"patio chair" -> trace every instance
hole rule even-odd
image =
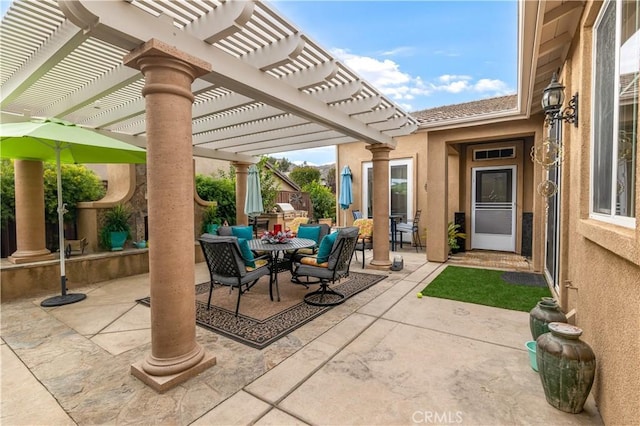
[[[360,219],[363,218],[363,213],[358,210],[353,210],[352,213],[354,220]]]
[[[357,262],[357,251],[362,251],[362,268],[365,269],[365,250],[367,249],[371,250],[373,247],[373,219],[369,219],[361,218],[362,219],[357,219],[353,222],[353,226],[358,227],[359,233],[354,253]]]
[[[270,289],[273,283],[273,278],[269,264],[265,259],[253,258],[252,253],[245,240],[230,236],[218,236],[210,234],[203,234],[199,240],[211,277],[207,309],[210,309],[211,300],[214,283],[225,285],[238,288],[238,297],[236,305],[235,315],[237,318],[241,295],[250,289],[262,276],[270,275],[269,283]],[[241,249],[239,239],[242,244],[247,246]],[[254,266],[248,266],[253,262]]]
[[[290,268],[292,276],[291,280],[293,283],[305,285],[308,289],[308,285],[317,283],[320,281],[312,281],[307,278],[306,280],[302,281],[295,274],[293,268],[294,262],[299,262],[302,257],[313,256],[317,254],[320,244],[324,237],[330,233],[331,229],[329,225],[325,224],[299,224],[297,237],[311,239],[315,241],[316,245],[310,248],[305,248],[294,251],[288,251],[284,253],[285,262]]]
[[[305,295],[304,299],[307,304],[318,306],[332,306],[342,303],[345,299],[345,295],[329,287],[330,284],[348,276],[350,265],[358,235],[358,227],[345,227],[335,233],[327,235],[323,240],[316,257],[304,257],[294,264],[295,275],[319,278],[320,288]],[[330,247],[327,254],[327,247]]]
[[[396,224],[396,232],[400,238],[400,247],[403,248],[403,233],[407,232],[412,234],[413,244],[416,248],[416,252],[418,252],[418,248],[423,249],[420,238],[419,226],[419,222],[421,214],[421,210],[416,210],[413,220],[411,222],[401,223]]]
[[[307,224],[310,218],[306,217],[296,217],[286,224],[286,228],[294,235],[296,235],[298,231],[299,226],[302,224]]]

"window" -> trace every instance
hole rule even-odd
[[[635,227],[636,206],[635,201],[636,164],[638,160],[638,126],[639,116],[638,107],[640,67],[640,0],[613,0],[605,3],[596,23],[594,42],[594,61],[592,159],[591,190],[591,217],[629,227]]]
[[[474,150],[473,153],[474,161],[490,160],[497,159],[511,158],[515,158],[515,147],[505,147],[507,148],[488,149],[484,149]]]
[[[404,215],[405,218],[410,218],[413,213],[413,162],[410,158],[400,160],[390,160],[389,165],[390,183],[389,181],[390,195],[390,214],[397,214]],[[372,198],[373,192],[373,166],[371,161],[363,164],[363,189],[364,211],[370,219],[373,214],[373,202]]]

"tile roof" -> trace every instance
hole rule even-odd
[[[513,110],[517,108],[517,94],[502,96],[459,104],[449,105],[414,112],[410,113],[417,119],[420,124],[427,124],[440,122],[455,119],[461,119],[475,117],[503,111]]]

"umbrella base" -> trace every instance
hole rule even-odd
[[[41,306],[45,307],[49,307],[60,306],[75,303],[85,299],[87,295],[80,293],[69,293],[71,294],[62,295],[53,297],[46,299],[41,302]]]

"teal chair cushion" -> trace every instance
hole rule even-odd
[[[327,262],[333,246],[335,242],[339,232],[335,232],[325,236],[320,243],[320,244],[317,256],[317,262],[322,263]]]
[[[231,227],[232,235],[237,237],[239,238],[243,238],[247,240],[252,240],[253,238],[253,228],[250,226],[245,226],[237,225]]]
[[[244,259],[245,266],[251,267],[255,268],[256,266],[253,253],[250,248],[246,239],[244,238],[238,238],[237,240],[242,255]]]
[[[312,227],[299,227],[298,230],[297,237],[300,238],[310,239],[315,241],[317,245],[319,241],[320,227],[321,226],[314,226]]]

